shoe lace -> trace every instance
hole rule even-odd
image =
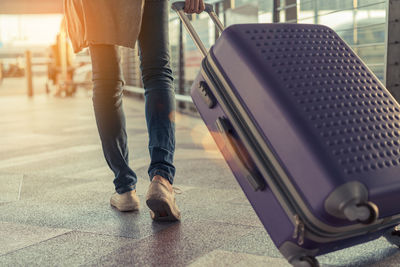
[[[174,193],[179,195],[183,193],[183,192],[180,188],[176,187],[172,187],[174,192]]]

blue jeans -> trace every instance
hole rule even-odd
[[[146,0],[144,10],[141,32],[139,36],[139,43],[142,77],[145,90],[145,111],[149,140],[148,147],[151,159],[148,173],[151,180],[156,174],[168,179],[172,185],[175,173],[175,168],[173,164],[173,159],[175,147],[175,100],[172,71],[170,66],[168,20],[168,0]],[[125,120],[122,103],[124,81],[120,61],[118,47],[113,45],[91,45],[90,50],[93,70],[93,103],[97,125],[105,158],[109,166],[115,175],[114,183],[117,192],[121,194],[135,189],[137,178],[136,174],[129,166],[129,158]]]

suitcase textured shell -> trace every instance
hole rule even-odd
[[[212,90],[229,90],[229,94],[234,95],[238,105],[255,125],[248,130],[258,133],[271,150],[273,157],[290,181],[292,188],[291,193],[299,196],[305,207],[322,223],[343,232],[360,223],[342,217],[327,209],[327,201],[342,185],[357,184],[364,199],[374,203],[379,210],[379,220],[400,215],[400,205],[392,205],[400,202],[400,106],[387,90],[349,46],[330,28],[318,25],[286,24],[245,24],[232,26],[225,30],[205,60],[212,63],[209,70],[202,70],[192,88],[193,100],[236,177],[278,248],[288,241],[295,243],[299,241],[292,237],[294,220],[280,206],[278,198],[268,189],[255,192],[243,179],[243,175],[224,147],[224,141],[218,133],[215,122],[219,117],[234,117],[219,104],[212,108],[205,102],[198,89],[199,82],[210,81],[209,72],[219,73],[229,88],[215,88]],[[306,239],[302,247],[310,250],[317,249],[313,254],[321,254],[378,237],[382,229],[376,227],[376,233],[351,238],[347,237],[345,241],[336,240],[324,245],[315,240],[311,241]]]

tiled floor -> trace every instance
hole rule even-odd
[[[149,159],[142,101],[131,97],[124,98],[132,160],[131,164],[139,177],[138,192],[143,207],[139,212],[120,213],[109,206],[109,198],[113,191],[112,174],[104,161],[93,115],[90,97],[84,94],[69,99],[38,95],[33,99],[27,99],[23,94],[24,80],[6,80],[0,88],[0,210],[0,266],[76,266],[83,265],[102,266],[121,265],[141,266],[288,266],[272,243],[230,172],[199,117],[177,114],[176,186],[184,190],[177,200],[184,216],[181,223],[155,223],[151,221],[144,199],[148,185],[147,170]],[[400,266],[400,256],[396,248],[380,240],[320,257],[323,266]]]

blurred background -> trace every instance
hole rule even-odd
[[[80,89],[90,94],[91,86],[91,76],[90,57],[87,49],[75,55],[72,51],[65,34],[62,11],[62,1],[43,0],[39,5],[33,1],[21,0],[0,0],[0,46],[1,80],[23,78],[28,80],[26,94],[31,95],[38,92],[44,92],[58,96],[72,96]],[[391,28],[389,16],[399,17],[398,11],[389,12],[388,6],[389,0],[226,0],[209,0],[208,3],[213,4],[217,13],[226,26],[238,23],[274,23],[272,22],[323,24],[332,28],[350,45],[382,82],[395,92],[399,84],[398,66],[388,63],[397,49],[387,38]],[[172,57],[172,65],[175,76],[175,87],[180,108],[195,111],[188,96],[191,84],[200,68],[201,56],[176,15],[171,9],[170,20],[170,38]],[[128,92],[141,94],[141,83],[138,54],[137,49],[121,48],[124,74]],[[206,14],[189,16],[206,46],[210,47],[218,37],[218,33]],[[392,71],[386,69],[390,67],[395,74],[389,75]]]
[[[388,1],[382,0],[268,0],[227,0],[223,1],[207,1],[213,3],[220,18],[227,26],[239,23],[271,23],[275,22],[290,23],[324,24],[332,28],[350,45],[382,82],[385,82],[385,71],[386,63],[385,54],[387,50],[386,36],[388,31],[387,18],[387,7]],[[200,66],[201,55],[184,29],[182,33],[179,19],[171,12],[170,22],[171,46],[173,57],[173,66],[176,76],[176,87],[179,94],[187,94]],[[204,43],[209,47],[214,43],[218,35],[214,26],[205,14],[192,16],[193,23]],[[135,84],[134,79],[128,81]]]
[[[177,197],[185,222],[181,224],[152,224],[146,207],[139,213],[119,213],[107,207],[114,188],[112,181],[113,174],[104,160],[91,100],[92,91],[90,55],[87,49],[77,54],[73,53],[65,31],[62,0],[0,0],[0,254],[0,266],[84,266],[88,265],[147,266],[287,266],[237,184],[205,125],[198,115],[189,95],[191,85],[200,67],[201,56],[176,15],[171,10],[169,21],[172,66],[175,78],[175,87],[179,110],[176,114],[176,143],[175,164],[177,172],[176,184],[185,193]],[[213,5],[219,17],[227,26],[238,23],[297,23],[324,24],[337,31],[395,96],[400,100],[400,0],[206,0]],[[130,153],[130,164],[138,176],[138,194],[143,204],[149,182],[147,171],[150,162],[140,69],[137,49],[121,48],[125,86],[124,107]],[[388,245],[384,238],[367,244],[322,257],[325,266],[400,266],[400,254],[398,248]],[[189,16],[208,49],[219,36],[207,14]]]

